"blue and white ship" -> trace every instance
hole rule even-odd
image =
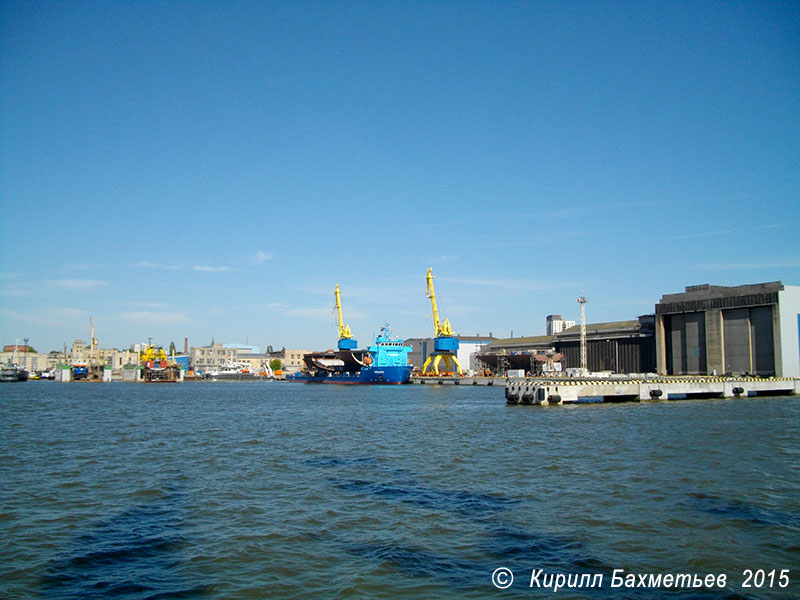
[[[409,362],[408,355],[413,349],[401,340],[393,337],[387,323],[383,326],[373,345],[364,350],[357,350],[358,343],[353,337],[349,325],[344,325],[339,285],[336,285],[334,292],[339,331],[338,350],[319,353],[311,353],[304,356],[305,367],[302,372],[286,376],[287,380],[314,383],[373,384],[404,384],[408,382],[412,368]]]
[[[407,356],[413,349],[398,338],[393,337],[387,324],[382,327],[373,344],[365,350],[355,350],[356,341],[351,338],[340,338],[338,351],[334,351],[306,354],[304,358],[305,367],[301,373],[287,375],[287,380],[312,383],[367,384],[404,384],[408,382],[412,369]]]

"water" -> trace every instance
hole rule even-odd
[[[528,588],[532,571],[604,574],[603,589],[558,591],[557,598],[800,598],[800,398],[772,398],[553,407],[508,407],[500,388],[437,386],[330,386],[253,382],[190,383],[167,385],[32,382],[0,386],[0,598],[464,598],[553,596]],[[612,569],[635,573],[711,573],[728,575],[725,591],[610,590]],[[742,589],[744,569],[791,569],[789,588]],[[512,570],[516,581],[505,593],[492,587],[491,575],[498,566]]]

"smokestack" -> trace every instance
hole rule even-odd
[[[188,337],[185,337],[184,342],[184,354],[188,354]]]

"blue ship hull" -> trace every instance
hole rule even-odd
[[[374,366],[365,367],[356,373],[333,373],[322,371],[314,374],[300,373],[287,376],[288,381],[315,383],[360,384],[404,384],[408,382],[412,368],[409,364],[404,366],[384,366],[380,367]]]
[[[72,379],[75,380],[87,379],[89,374],[87,366],[72,366]]]

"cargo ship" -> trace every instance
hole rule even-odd
[[[407,355],[413,350],[411,346],[406,346],[403,341],[392,336],[387,323],[383,326],[374,343],[365,350],[357,350],[357,343],[352,334],[349,326],[343,323],[339,284],[334,291],[336,304],[334,308],[337,312],[339,333],[338,350],[318,353],[309,353],[304,356],[304,369],[299,373],[286,375],[287,381],[315,383],[366,384],[404,384],[408,382],[412,369]]]
[[[408,382],[413,367],[408,362],[408,355],[412,350],[412,346],[406,346],[403,341],[392,336],[387,324],[382,328],[373,345],[364,350],[345,348],[334,351],[305,354],[304,359],[305,368],[299,373],[287,375],[287,381],[314,383],[364,384],[404,384]]]

